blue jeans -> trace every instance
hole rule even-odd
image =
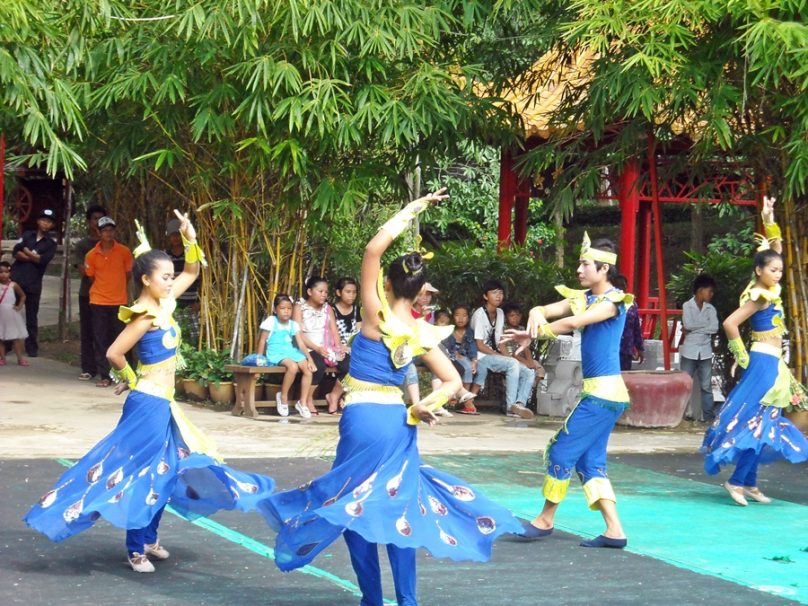
[[[529,399],[535,376],[535,371],[521,364],[516,359],[500,355],[490,354],[478,359],[477,370],[474,380],[474,384],[484,386],[489,371],[504,373],[506,393],[505,402],[506,409],[509,410],[514,403],[526,404]]]
[[[701,392],[702,406],[702,415],[704,421],[711,421],[715,418],[714,403],[711,380],[712,372],[712,358],[696,360],[684,357],[680,357],[680,369],[688,374],[696,381],[698,374],[698,379]]]
[[[473,377],[471,361],[467,358],[458,358],[452,361],[459,365],[463,370],[461,377],[462,381],[464,385],[472,382]]]

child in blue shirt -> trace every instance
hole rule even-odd
[[[260,326],[260,333],[257,346],[257,354],[265,354],[270,364],[284,366],[286,369],[280,391],[276,396],[277,409],[280,416],[285,417],[289,415],[288,394],[298,372],[302,372],[301,387],[301,394],[307,393],[311,385],[315,365],[302,340],[298,324],[291,319],[293,307],[291,299],[288,295],[278,294],[273,301],[274,315],[268,317]],[[307,416],[300,410],[305,407],[298,401],[294,408],[302,415]]]

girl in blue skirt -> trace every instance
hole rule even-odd
[[[187,217],[175,211],[181,223],[180,230],[186,249],[184,271],[175,278],[171,258],[162,251],[150,249],[140,227],[141,245],[136,249],[133,278],[143,291],[132,307],[120,307],[119,317],[127,326],[106,352],[119,384],[116,394],[129,389],[118,426],[66,472],[26,515],[26,524],[58,542],[89,528],[100,518],[126,531],[126,544],[129,564],[135,572],[155,572],[150,559],[165,560],[170,554],[158,540],[158,525],[164,509],[169,502],[174,509],[189,518],[209,515],[220,509],[252,510],[274,487],[273,480],[264,476],[239,472],[223,464],[211,441],[190,423],[173,399],[178,346],[180,342],[179,328],[172,316],[178,298],[196,279],[204,257],[196,241],[196,234]],[[128,364],[124,355],[136,345],[139,351],[140,363],[136,372]]]
[[[755,277],[740,296],[740,307],[725,320],[723,325],[729,340],[729,347],[738,365],[745,369],[743,377],[729,395],[717,418],[706,433],[701,450],[705,455],[705,471],[712,475],[718,473],[722,465],[735,463],[735,470],[724,486],[735,503],[744,506],[748,504],[747,497],[764,504],[771,501],[757,486],[757,465],[781,459],[796,463],[808,460],[808,440],[790,420],[784,416],[784,412],[804,405],[804,389],[793,377],[782,359],[782,337],[785,332],[784,313],[779,284],[783,273],[782,245],[780,230],[774,220],[773,208],[774,198],[764,198],[763,216],[765,235],[755,257]],[[752,352],[747,352],[739,333],[739,326],[748,320],[751,324]]]
[[[360,281],[363,322],[361,330],[353,340],[349,374],[345,379],[345,410],[340,422],[340,438],[332,471],[298,488],[271,496],[261,504],[278,533],[276,541],[276,564],[285,572],[305,565],[342,534],[345,538],[362,595],[362,606],[381,606],[383,602],[377,544],[387,545],[398,604],[416,605],[415,548],[424,547],[435,556],[463,560],[485,561],[490,558],[492,543],[499,534],[519,532],[522,527],[507,509],[494,503],[464,481],[422,464],[418,453],[416,425],[422,421],[430,425],[437,421],[433,411],[441,407],[461,386],[460,376],[437,346],[452,331],[452,327],[435,327],[412,317],[411,308],[427,277],[423,258],[416,252],[394,259],[383,279],[380,264],[382,255],[413,218],[430,204],[446,198],[444,189],[413,202],[384,225],[365,248]],[[415,354],[419,356],[442,382],[441,388],[407,409],[399,388]]]

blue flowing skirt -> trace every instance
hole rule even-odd
[[[237,471],[207,455],[190,451],[171,413],[169,400],[134,390],[128,396],[123,407],[122,415],[115,429],[95,446],[75,465],[66,471],[52,488],[33,507],[24,518],[27,524],[55,541],[60,541],[91,527],[99,517],[122,529],[139,529],[147,526],[157,512],[170,503],[174,509],[190,519],[211,514],[221,509],[255,510],[260,500],[272,493],[275,481],[265,476]]]
[[[742,378],[729,395],[718,416],[706,433],[701,449],[705,457],[705,471],[711,475],[719,473],[721,465],[736,463],[743,452],[753,451],[758,455],[760,463],[769,463],[780,460],[798,463],[808,460],[808,440],[790,420],[784,417],[782,408],[762,404],[761,400],[774,384],[778,374],[779,357],[751,350],[749,364]]]
[[[261,503],[262,513],[276,531],[276,565],[285,572],[306,565],[346,530],[357,532],[368,542],[395,545],[404,548],[425,548],[434,556],[462,560],[485,561],[490,559],[492,544],[501,533],[521,533],[521,525],[509,510],[487,498],[465,482],[421,463],[417,445],[417,429],[406,423],[406,408],[402,405],[365,403],[347,405],[340,422],[340,439],[332,469],[324,475],[296,489],[274,494]]]

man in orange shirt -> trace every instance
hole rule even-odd
[[[115,240],[116,230],[115,221],[110,217],[106,216],[98,219],[99,243],[85,255],[84,275],[93,281],[89,293],[94,339],[94,349],[97,368],[101,378],[96,385],[100,387],[109,387],[111,383],[109,375],[110,367],[106,357],[107,350],[123,329],[124,325],[118,318],[119,306],[128,304],[128,289],[133,263],[133,256],[130,249]]]

